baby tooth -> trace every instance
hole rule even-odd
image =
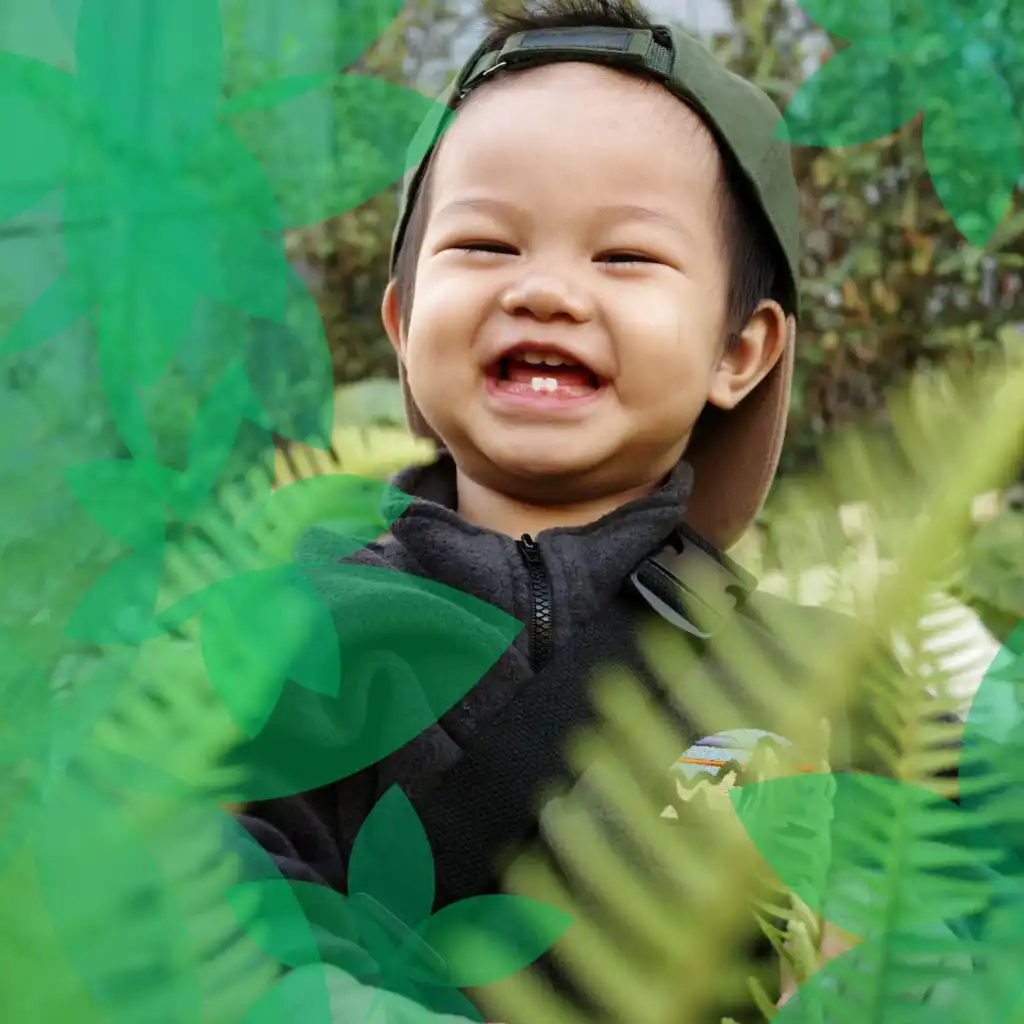
[[[544,356],[543,361],[546,365],[553,366],[562,365],[564,361],[562,357],[554,354]]]
[[[545,362],[544,356],[538,353],[528,352],[523,354],[523,360],[527,363],[533,365],[539,365]]]
[[[531,382],[531,388],[535,391],[554,391],[558,386],[556,378],[548,378],[534,377]]]

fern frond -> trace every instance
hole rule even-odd
[[[927,647],[929,601],[945,586],[970,528],[972,499],[1002,480],[1024,437],[1024,373],[960,383],[931,374],[891,403],[894,443],[853,435],[838,443],[821,478],[788,485],[783,496],[784,516],[816,551],[803,563],[837,572],[847,554],[835,510],[853,497],[874,510],[892,557],[856,605],[859,622],[823,635],[818,617],[771,610],[763,618],[795,662],[782,661],[772,644],[759,642],[735,620],[719,625],[712,668],[662,622],[653,626],[644,648],[649,668],[700,736],[750,725],[785,737],[794,743],[794,756],[820,764],[822,726],[863,705],[872,713],[849,718],[852,747],[873,755],[877,771],[895,780],[870,807],[860,807],[857,832],[811,807],[779,828],[804,821],[814,840],[844,843],[844,851],[872,869],[870,903],[877,931],[834,965],[844,984],[807,983],[797,996],[810,1019],[867,1024],[928,1018],[928,1002],[942,986],[966,986],[972,966],[961,940],[941,922],[984,904],[990,891],[971,873],[1000,854],[979,840],[975,821],[926,791],[951,792],[935,775],[958,766],[959,719],[943,720],[942,713],[963,708],[948,694],[938,653]],[[512,891],[550,901],[577,918],[555,955],[585,1000],[604,1011],[593,1016],[571,1008],[537,976],[488,990],[494,1016],[511,1024],[611,1020],[642,1024],[698,1024],[714,1013],[740,1019],[728,1006],[747,978],[765,1017],[771,1015],[745,939],[758,915],[778,942],[787,926],[806,960],[810,923],[798,907],[779,900],[776,880],[724,802],[713,813],[689,805],[671,822],[658,815],[664,775],[690,741],[653,704],[640,681],[618,672],[595,678],[593,693],[601,724],[576,737],[568,752],[577,785],[544,812],[550,837],[510,867],[505,880]],[[914,886],[935,886],[935,927],[922,926]],[[911,653],[902,666],[892,655],[890,637],[906,637]],[[972,1021],[963,999],[948,1020]],[[822,858],[807,856],[806,870],[820,871]]]
[[[0,874],[4,955],[0,970],[0,997],[8,1019],[31,1024],[54,1021],[115,1022],[204,1020],[216,1024],[237,1024],[253,1001],[272,983],[280,968],[244,935],[244,924],[226,896],[240,877],[240,864],[225,842],[225,814],[215,806],[214,794],[233,780],[218,765],[236,740],[236,727],[215,707],[203,676],[180,643],[160,640],[122,681],[115,707],[55,772],[38,774],[42,804],[17,856]],[[85,700],[103,671],[118,671],[127,659],[101,660],[92,679],[85,681],[69,700]],[[0,830],[10,823],[11,802],[0,802]]]

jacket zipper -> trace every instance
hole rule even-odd
[[[532,596],[530,630],[530,660],[533,671],[537,673],[550,658],[553,647],[553,614],[550,582],[543,559],[532,537],[525,533],[516,544],[529,572]]]

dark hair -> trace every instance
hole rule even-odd
[[[718,147],[724,165],[720,188],[723,233],[730,264],[728,308],[729,339],[735,339],[763,299],[775,299],[787,313],[792,312],[793,300],[785,271],[786,258],[748,182],[732,154]],[[517,32],[557,28],[592,26],[632,29],[652,29],[653,23],[644,10],[631,0],[541,0],[532,9],[520,14],[497,14],[491,18],[491,30],[485,41],[486,49],[497,48]],[[414,296],[416,266],[424,235],[429,207],[433,164],[429,165],[423,175],[395,264],[395,281],[403,321],[407,324]]]

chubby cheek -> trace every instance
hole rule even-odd
[[[704,346],[679,340],[678,335],[662,338],[661,343],[632,346],[620,361],[620,373],[615,385],[616,397],[623,412],[639,429],[655,433],[664,431],[679,437],[688,431],[704,406],[710,386],[712,371],[711,353],[703,351]]]
[[[404,360],[410,384],[420,406],[429,418],[440,426],[440,420],[452,416],[452,404],[465,400],[467,390],[479,384],[479,355],[474,350],[474,341],[481,316],[482,304],[471,302],[464,288],[460,294],[456,287],[433,286],[418,288],[405,344]]]

